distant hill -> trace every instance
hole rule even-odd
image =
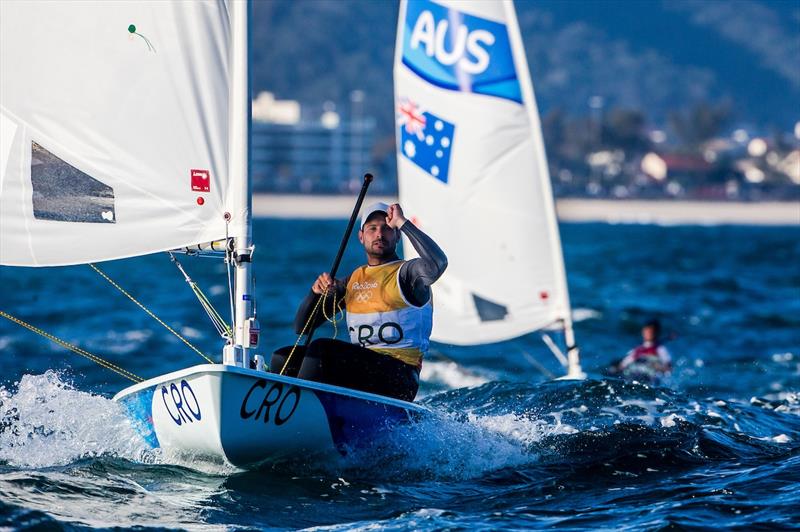
[[[800,3],[796,1],[735,0],[723,1],[699,0],[517,0],[516,5],[539,104],[544,114],[557,106],[572,114],[587,114],[590,96],[603,96],[605,109],[617,106],[643,109],[648,117],[659,124],[670,111],[684,109],[699,101],[728,101],[732,105],[734,121],[764,128],[775,126],[787,129],[800,119]],[[379,119],[379,130],[390,136],[393,121],[392,70],[398,3],[392,0],[263,0],[255,3],[253,29],[253,81],[255,90],[270,90],[280,97],[318,104],[326,100],[346,104],[353,89],[366,91],[365,111]]]

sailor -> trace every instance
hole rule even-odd
[[[641,331],[643,343],[628,352],[626,356],[617,364],[615,373],[625,374],[630,372],[652,374],[653,378],[658,379],[668,376],[671,371],[671,358],[669,352],[660,342],[660,336],[661,328],[660,323],[656,318],[644,324]]]
[[[428,349],[432,325],[432,307],[431,286],[447,268],[447,258],[435,242],[405,217],[399,204],[376,203],[363,210],[358,238],[365,250],[367,261],[346,278],[333,280],[328,272],[319,275],[298,310],[295,320],[296,333],[300,334],[318,326],[333,315],[343,301],[350,343],[334,339],[315,339],[306,349],[299,345],[289,359],[286,374],[317,381],[411,401],[417,393],[422,361]],[[419,256],[410,260],[400,260],[395,249],[402,233],[407,236]],[[272,371],[281,371],[293,348],[287,347],[274,352],[271,362]],[[313,324],[308,322],[319,297],[324,295],[323,312],[317,312]]]

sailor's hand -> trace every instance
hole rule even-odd
[[[400,229],[407,220],[404,215],[402,209],[399,204],[396,203],[389,206],[387,210],[387,214],[386,223],[391,227],[396,229]]]
[[[320,295],[325,293],[329,293],[334,287],[334,282],[331,276],[328,272],[320,274],[312,286],[312,290],[315,294]]]

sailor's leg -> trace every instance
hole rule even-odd
[[[418,387],[418,372],[416,368],[389,356],[354,344],[331,339],[317,339],[310,344],[299,375],[300,377],[345,387],[410,401],[415,397]]]
[[[306,350],[306,346],[299,345],[294,348],[294,352],[289,359],[293,346],[288,346],[280,348],[273,353],[270,362],[270,371],[274,373],[280,373],[286,363],[287,359],[290,361],[283,374],[289,376],[297,376],[305,355]]]
[[[345,352],[352,344],[338,340],[332,339],[318,339],[311,342],[307,348],[301,366],[297,375],[299,378],[343,386],[345,385],[339,383],[334,374],[341,353]]]

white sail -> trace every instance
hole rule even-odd
[[[133,256],[225,238],[226,234],[225,212],[231,214],[230,235],[241,233],[244,220],[241,197],[233,203],[230,189],[238,187],[228,178],[230,26],[228,5],[221,1],[195,2],[83,1],[49,2],[4,0],[0,5],[0,264],[23,266],[65,265]]]
[[[561,249],[539,119],[513,4],[508,0],[431,1],[415,0],[401,2],[394,70],[397,125],[400,202],[419,227],[437,240],[449,258],[448,270],[434,286],[434,340],[457,345],[478,344],[504,340],[550,326],[564,327],[571,337],[570,308]],[[415,255],[412,247],[405,242],[406,257]]]

